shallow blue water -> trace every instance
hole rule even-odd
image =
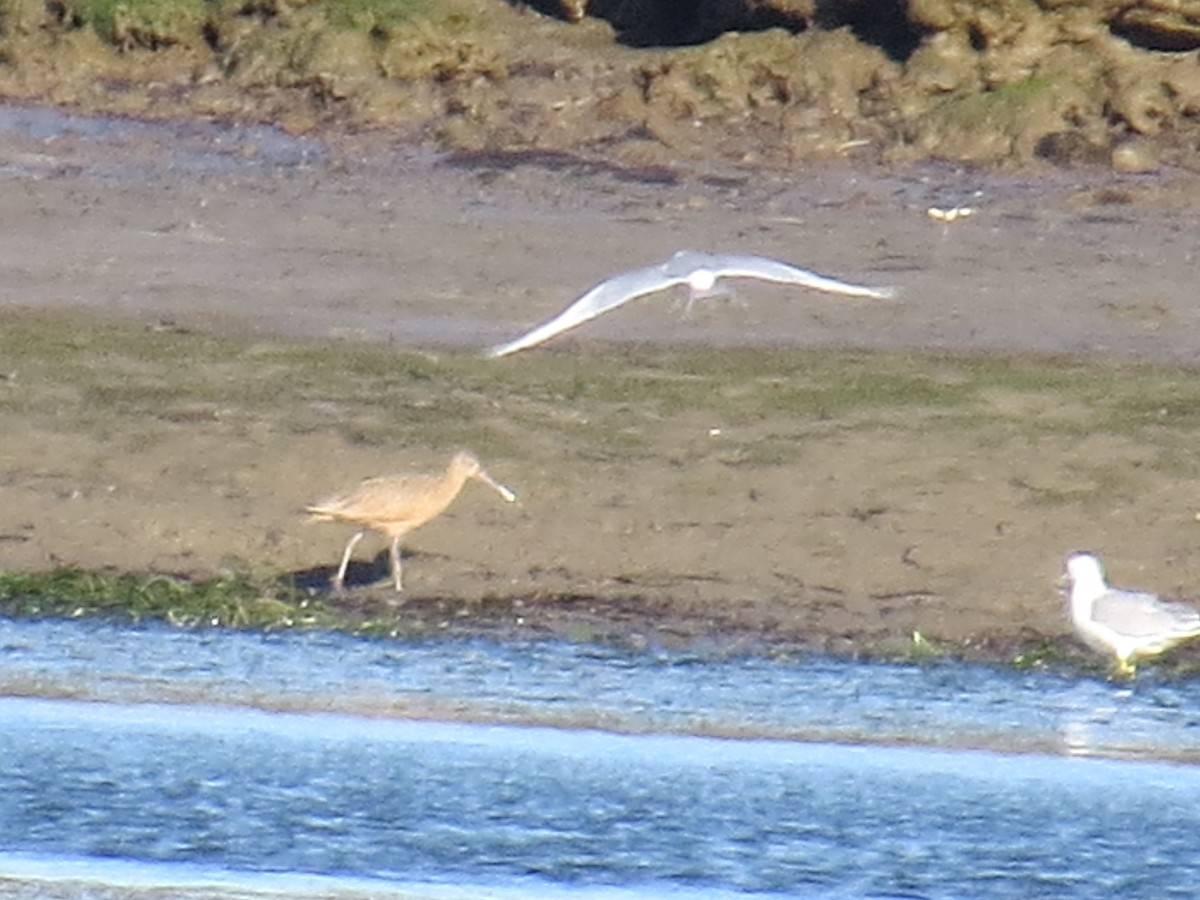
[[[0,875],[51,892],[52,877],[86,878],[131,892],[150,886],[327,893],[397,893],[407,896],[729,896],[744,892],[807,897],[1191,897],[1200,879],[1200,767],[1171,761],[1196,757],[1200,701],[1191,685],[1141,682],[1129,688],[1098,681],[946,664],[926,667],[867,665],[818,658],[791,662],[626,652],[568,645],[367,641],[326,634],[270,635],[0,620],[0,731]]]
[[[549,642],[364,640],[324,632],[271,634],[117,626],[94,622],[0,620],[0,693],[75,697],[110,701],[221,704],[489,722],[601,727],[610,730],[922,744],[1007,750],[1035,749],[1097,755],[1128,755],[1200,760],[1200,693],[1192,683],[1156,682],[1150,669],[1132,685],[1110,684],[1104,680],[958,664],[903,665],[869,664],[819,657],[780,662],[759,657],[646,652]]]

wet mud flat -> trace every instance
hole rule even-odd
[[[517,154],[431,156],[369,136],[321,142],[287,154],[235,129],[196,135],[197,152],[182,157],[154,133],[36,135],[17,129],[4,133],[0,200],[14,224],[0,239],[0,414],[5,432],[0,550],[6,572],[67,566],[205,577],[230,571],[288,578],[321,599],[348,530],[302,524],[302,506],[370,475],[442,467],[457,447],[471,448],[521,499],[515,508],[469,488],[447,514],[407,541],[404,605],[395,608],[381,558],[353,566],[346,614],[428,629],[858,652],[914,649],[1008,660],[1068,631],[1054,583],[1066,552],[1087,547],[1104,555],[1115,581],[1187,596],[1200,581],[1192,442],[1200,400],[1192,367],[1200,333],[1190,286],[1200,282],[1191,176],[1036,173],[991,176],[942,166],[894,170],[829,167],[782,173],[735,168],[653,172]],[[853,301],[755,284],[683,316],[666,295],[637,302],[534,351],[505,360],[482,360],[479,350],[543,320],[600,279],[687,248],[763,253],[849,280],[899,286],[899,302]],[[951,224],[929,218],[928,208],[970,207],[975,213]],[[363,561],[383,546],[363,542]]]

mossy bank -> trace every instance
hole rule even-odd
[[[203,0],[4,0],[0,5],[0,95],[135,116],[208,118],[275,123],[293,132],[371,130],[448,149],[495,152],[555,151],[639,167],[717,162],[788,169],[811,158],[900,163],[934,158],[979,163],[1051,163],[1147,172],[1167,163],[1195,168],[1200,125],[1200,19],[1185,3],[1004,0],[969,4],[927,0],[815,3],[810,0],[761,0],[683,5],[651,0],[545,0],[530,4],[493,0],[281,0],[261,3]]]

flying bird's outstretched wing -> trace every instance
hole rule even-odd
[[[490,358],[502,357],[533,346],[641,296],[659,291],[686,282],[687,276],[666,275],[663,265],[659,264],[624,273],[605,281],[594,287],[556,316],[514,340],[490,348],[486,355]]]
[[[703,296],[717,279],[743,277],[797,285],[838,294],[884,299],[896,296],[893,289],[849,284],[771,259],[755,255],[715,254],[687,250],[676,252],[667,262],[618,275],[594,287],[555,317],[512,341],[492,347],[486,355],[491,358],[502,357],[531,347],[641,296],[686,283],[695,296]]]
[[[879,299],[889,299],[896,296],[895,289],[888,287],[878,288],[847,283],[762,256],[737,254],[715,254],[708,257],[707,264],[721,278],[744,277],[797,285],[823,291],[851,296],[869,297]]]

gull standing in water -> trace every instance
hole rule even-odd
[[[1092,553],[1078,552],[1067,557],[1064,579],[1070,586],[1071,615],[1076,631],[1085,642],[1101,652],[1115,654],[1120,676],[1135,675],[1137,658],[1159,654],[1181,642],[1200,635],[1200,612],[1187,605],[1162,598],[1152,593],[1108,587],[1100,560]]]
[[[689,290],[688,307],[696,299],[723,293],[714,287],[720,278],[751,278],[794,285],[851,296],[887,299],[895,296],[894,289],[850,284],[781,262],[756,255],[720,254],[683,250],[677,252],[666,262],[620,274],[595,286],[555,317],[514,340],[493,347],[486,353],[489,358],[498,358],[529,348],[636,298],[680,285],[686,285]]]

